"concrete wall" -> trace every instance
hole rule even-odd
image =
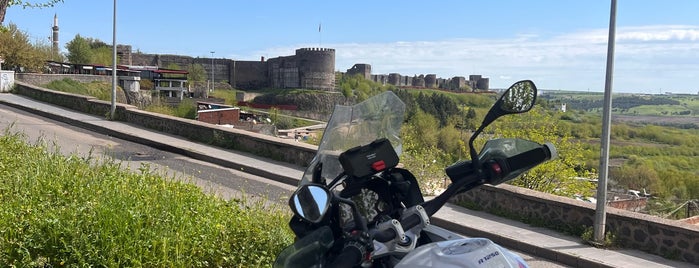
[[[14,86],[15,78],[14,76],[15,72],[13,71],[0,71],[0,93],[3,92],[9,92],[12,88]]]
[[[118,104],[115,116],[116,120],[130,123],[154,130],[180,136],[192,140],[225,148],[247,152],[272,159],[289,163],[300,166],[304,166],[308,164],[314,155],[317,147],[310,145],[291,141],[265,135],[234,129],[228,129],[197,121],[158,114],[140,110],[136,106]],[[18,81],[14,92],[45,102],[50,103],[93,115],[104,116],[110,112],[110,102],[101,101],[91,97],[55,91],[24,83]]]
[[[217,146],[248,152],[273,159],[303,166],[310,162],[318,147],[235,129],[226,129],[201,122],[142,111],[133,106],[119,104],[116,113],[116,119],[193,140]],[[565,226],[569,229],[581,229],[593,225],[595,213],[594,204],[507,185],[495,187],[486,185],[454,197],[453,202],[470,204],[486,211],[497,211],[517,217],[559,226]],[[608,207],[606,222],[608,231],[616,235],[624,247],[633,248],[699,265],[699,226],[692,225],[679,221],[667,220],[648,215]],[[84,96],[54,91],[23,83],[17,82],[16,93],[28,96],[41,101],[100,116],[108,114],[110,103]]]
[[[451,201],[455,203],[466,203],[488,212],[495,212],[504,213],[513,217],[562,227],[569,230],[582,230],[587,227],[593,226],[596,209],[595,204],[568,198],[561,197],[509,185],[491,186],[485,185],[478,188],[456,196]],[[624,248],[631,248],[645,251],[657,255],[695,264],[699,264],[699,226],[690,224],[680,221],[668,220],[653,216],[614,208],[608,205],[605,230],[615,235]]]

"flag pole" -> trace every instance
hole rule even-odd
[[[318,33],[319,31],[319,47],[322,47],[322,33],[321,28],[322,24],[323,23],[319,22]]]

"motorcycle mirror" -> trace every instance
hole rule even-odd
[[[324,187],[319,185],[308,184],[302,186],[293,193],[289,201],[289,205],[294,213],[301,218],[307,221],[314,223],[320,222],[330,206],[330,200],[331,196],[329,190]]]
[[[512,85],[500,98],[493,107],[491,112],[495,114],[494,117],[496,118],[503,115],[510,114],[527,112],[532,108],[535,102],[537,93],[536,87],[532,81],[526,80],[524,81],[520,81]]]
[[[493,122],[499,117],[510,114],[523,113],[529,111],[535,103],[537,94],[537,89],[534,83],[529,80],[523,80],[515,83],[505,91],[487,113],[481,125],[474,133],[469,140],[470,154],[473,164],[478,166],[478,159],[477,154],[473,146],[473,142],[478,135],[482,132],[482,130]]]

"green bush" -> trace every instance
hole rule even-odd
[[[0,236],[0,267],[83,267],[87,266],[110,267],[234,267],[269,266],[283,247],[292,243],[292,234],[286,226],[290,213],[246,200],[224,200],[204,193],[194,185],[160,177],[144,165],[135,173],[123,170],[117,162],[73,155],[64,156],[55,148],[45,143],[25,144],[23,135],[6,131],[0,138]]]

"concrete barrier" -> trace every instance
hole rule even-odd
[[[3,92],[10,92],[14,85],[15,81],[14,75],[14,71],[6,71],[0,70],[0,93]]]

